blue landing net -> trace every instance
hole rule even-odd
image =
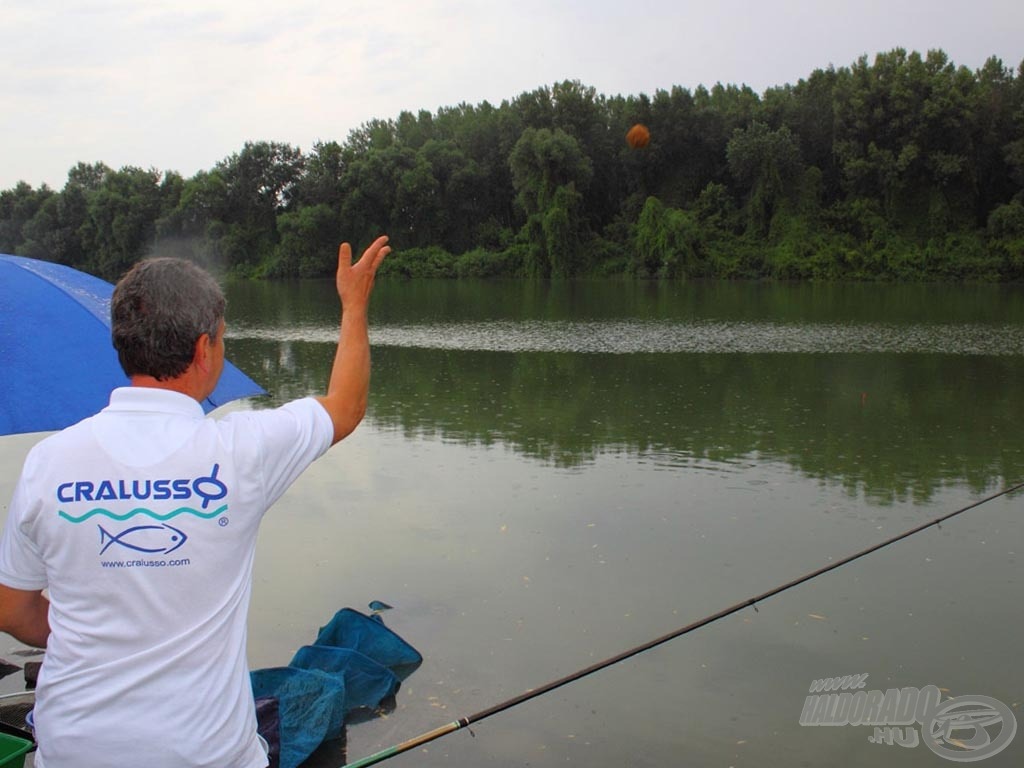
[[[401,680],[410,675],[422,661],[420,653],[386,626],[376,613],[371,617],[349,608],[343,608],[320,631],[314,644],[300,648],[288,666],[254,670],[251,675],[261,735],[269,743],[272,768],[298,768],[323,742],[340,736],[347,716],[356,709],[374,709],[397,692]]]

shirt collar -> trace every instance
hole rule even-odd
[[[200,419],[204,417],[203,407],[193,398],[178,392],[150,387],[138,387],[132,386],[116,388],[111,392],[109,405],[103,411],[108,412],[140,411],[178,415]]]

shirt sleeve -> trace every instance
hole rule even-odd
[[[271,506],[313,461],[325,453],[332,443],[334,430],[329,414],[318,401],[311,397],[294,401],[276,409],[233,414],[250,421],[249,427],[255,431],[260,447],[260,459],[267,507]]]
[[[7,519],[0,537],[0,582],[13,589],[30,590],[44,589],[47,585],[47,575],[45,565],[35,544],[26,533],[27,520],[31,511],[31,501],[27,495],[25,476],[23,472],[16,486],[8,511]]]

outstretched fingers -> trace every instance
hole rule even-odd
[[[357,304],[364,304],[368,301],[377,268],[390,251],[387,236],[380,236],[363,253],[359,260],[353,265],[351,246],[343,242],[339,248],[337,280],[338,290],[343,306],[353,306]]]
[[[382,235],[375,240],[364,252],[360,259],[360,263],[367,261],[368,268],[374,273],[387,254],[391,252],[391,248],[387,244],[389,240],[388,236]]]

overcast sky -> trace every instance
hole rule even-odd
[[[605,95],[648,93],[678,85],[748,84],[759,93],[772,86],[796,82],[818,67],[849,65],[859,57],[901,47],[911,50],[943,49],[956,64],[976,69],[992,54],[1015,70],[1024,58],[1024,0],[861,0],[840,3],[827,0],[622,0],[508,0],[499,3],[480,0],[151,0],[0,0],[4,66],[0,81],[0,189],[12,188],[19,180],[62,188],[69,168],[79,161],[178,171],[187,178],[239,150],[247,139],[283,141],[308,151],[316,140],[344,140],[350,131],[370,119],[487,100],[494,104],[555,81],[575,79]]]

